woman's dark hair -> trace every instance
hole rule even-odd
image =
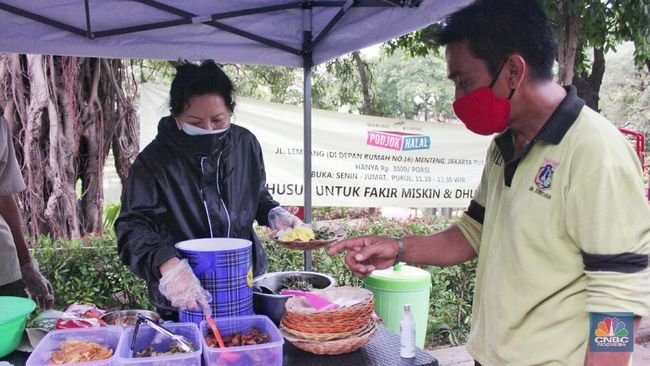
[[[442,45],[468,40],[471,52],[474,56],[485,61],[493,76],[506,58],[514,53],[519,53],[530,66],[532,80],[552,80],[552,70],[557,50],[557,42],[553,33],[550,23],[538,2],[534,0],[477,0],[468,6],[450,15],[446,20],[437,36],[437,41]]]
[[[170,92],[170,111],[173,116],[181,114],[189,105],[189,100],[192,96],[208,94],[218,94],[223,98],[230,111],[234,113],[235,103],[233,98],[234,86],[232,82],[222,69],[212,60],[203,61],[200,65],[189,63],[184,63],[176,67],[176,74],[172,82]]]

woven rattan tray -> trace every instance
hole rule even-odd
[[[363,328],[371,318],[374,311],[372,303],[367,306],[359,306],[354,308],[359,311],[339,312],[329,312],[321,314],[315,313],[311,315],[296,315],[289,312],[286,312],[282,320],[282,324],[287,327],[300,332],[316,333],[320,332],[325,333],[340,333],[353,331]]]
[[[355,287],[340,287],[316,291],[314,293],[341,306],[335,309],[321,310],[314,309],[303,297],[293,297],[287,300],[285,307],[285,314],[282,320],[283,326],[297,332],[312,333],[344,333],[356,331],[364,328],[370,320],[374,311],[374,298],[372,293],[366,289]]]
[[[315,294],[325,299],[340,305],[340,307],[335,309],[322,310],[318,310],[312,307],[307,300],[302,297],[293,297],[288,300],[285,305],[286,311],[291,314],[300,315],[319,316],[328,317],[333,313],[346,313],[356,311],[360,308],[364,308],[374,304],[374,296],[372,292],[363,288],[346,286],[340,287],[333,287],[325,289],[311,291]]]
[[[366,325],[359,329],[354,330],[346,332],[332,333],[317,332],[313,333],[307,332],[302,332],[285,326],[281,322],[280,328],[287,333],[299,338],[306,340],[317,341],[329,341],[333,340],[344,339],[360,334],[364,334],[371,328],[375,326],[375,320],[369,320]]]
[[[353,352],[370,341],[375,334],[377,329],[375,323],[373,322],[371,327],[366,330],[365,333],[343,339],[327,341],[314,341],[306,340],[296,337],[281,329],[280,330],[284,337],[296,347],[308,352],[320,355],[336,355]]]

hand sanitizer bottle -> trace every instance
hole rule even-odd
[[[416,349],[415,343],[416,341],[416,332],[414,320],[412,315],[411,310],[410,304],[405,304],[402,318],[400,322],[400,356],[403,358],[414,358]]]

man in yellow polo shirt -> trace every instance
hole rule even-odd
[[[428,236],[409,236],[399,239],[369,236],[342,241],[329,250],[330,256],[347,249],[346,263],[357,276],[365,277],[374,269],[386,268],[397,261],[442,266],[457,264],[479,256],[471,328],[467,349],[479,365],[627,365],[630,361],[634,331],[641,316],[646,316],[650,307],[650,287],[648,264],[650,249],[650,207],[644,197],[641,167],[630,145],[610,122],[586,106],[571,86],[564,88],[553,81],[552,70],[557,47],[549,21],[533,0],[479,0],[448,17],[439,36],[440,43],[446,46],[448,74],[456,89],[455,113],[471,131],[484,135],[497,134],[489,148],[480,185],[468,209],[457,223],[444,231]]]

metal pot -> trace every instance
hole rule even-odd
[[[261,275],[253,279],[253,299],[254,313],[259,314],[266,315],[278,326],[285,312],[285,304],[287,300],[292,295],[283,295],[277,294],[282,288],[283,280],[289,277],[298,277],[303,280],[308,282],[316,289],[323,289],[332,287],[336,285],[336,280],[332,277],[322,273],[302,271],[288,271],[284,272],[272,272]]]
[[[107,313],[100,318],[104,321],[109,325],[116,325],[124,327],[133,326],[137,321],[137,315],[140,314],[146,317],[155,322],[160,323],[160,315],[154,311],[146,310],[140,310],[133,309],[129,310],[122,310],[114,311]]]

